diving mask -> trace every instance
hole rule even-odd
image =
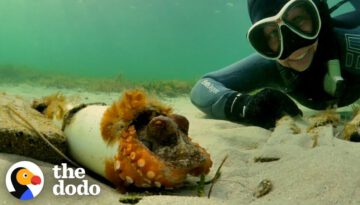
[[[250,28],[247,34],[247,38],[256,51],[266,58],[271,59],[284,59],[291,55],[295,51],[303,47],[313,44],[317,39],[321,26],[320,14],[315,4],[310,0],[289,0],[275,16],[268,17],[258,21]]]

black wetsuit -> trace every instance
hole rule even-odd
[[[339,107],[348,105],[357,100],[360,96],[360,16],[358,12],[347,16],[343,16],[334,22],[334,29],[321,30],[319,38],[318,47],[311,65],[305,72],[298,72],[291,69],[283,67],[274,60],[265,59],[258,54],[254,54],[242,60],[220,70],[207,74],[200,79],[191,91],[191,100],[194,105],[204,112],[216,118],[225,119],[232,119],[228,115],[227,108],[236,95],[243,93],[248,93],[255,90],[268,87],[278,89],[286,93],[301,104],[307,107],[318,110],[327,108],[331,105],[337,104]],[[324,77],[327,71],[326,62],[332,58],[335,50],[340,61],[342,78],[344,78],[345,86],[339,97],[334,97],[326,92],[323,85]]]

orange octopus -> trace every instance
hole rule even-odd
[[[108,179],[118,186],[134,185],[141,188],[158,187],[172,188],[180,186],[186,178],[187,174],[198,176],[202,174],[208,174],[212,163],[210,156],[205,149],[194,143],[188,135],[189,123],[184,116],[173,114],[171,108],[147,97],[143,91],[136,90],[125,92],[121,100],[114,103],[104,113],[101,123],[101,134],[104,141],[109,144],[119,142],[118,152],[114,158],[107,161],[105,174]]]

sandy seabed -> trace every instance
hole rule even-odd
[[[334,137],[332,126],[325,126],[318,129],[319,137],[317,146],[313,148],[313,140],[306,132],[306,128],[300,123],[301,132],[295,135],[291,130],[288,122],[283,123],[272,132],[258,127],[242,125],[220,120],[206,119],[205,115],[191,104],[189,97],[159,99],[174,108],[175,112],[186,116],[190,122],[189,135],[210,153],[214,164],[207,178],[210,179],[215,173],[223,158],[228,154],[228,158],[222,168],[222,175],[213,188],[210,199],[196,196],[196,190],[182,189],[172,191],[172,195],[157,195],[144,197],[137,205],[188,205],[216,205],[220,204],[229,205],[258,205],[262,204],[273,205],[294,205],[298,204],[327,205],[335,205],[360,204],[360,144],[345,141]],[[45,175],[45,183],[43,191],[35,199],[28,201],[21,201],[21,204],[121,204],[118,199],[122,196],[115,190],[89,177],[89,184],[100,183],[101,193],[97,196],[55,196],[52,192],[52,188],[58,181],[53,177],[52,164],[47,163],[20,156],[0,153],[0,203],[5,204],[19,204],[20,202],[8,193],[5,184],[5,175],[10,166],[16,162],[26,160],[32,161],[39,165]],[[79,96],[82,102],[104,102],[109,104],[120,97],[120,93],[91,93],[78,90],[63,90],[41,87],[35,87],[23,84],[24,85],[12,86],[0,85],[0,92],[4,92],[10,95],[18,95],[29,101],[33,99],[55,93],[59,91],[68,96]],[[254,197],[253,193],[260,182],[265,179],[270,180],[273,186],[272,190],[267,194],[259,198]],[[255,158],[279,158],[279,160],[270,162],[256,162]],[[206,186],[205,191],[208,192],[210,186]],[[193,182],[199,179],[189,178]]]

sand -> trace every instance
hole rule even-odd
[[[143,197],[138,205],[161,205],[165,204],[178,205],[194,204],[199,205],[225,204],[230,205],[258,205],[262,204],[273,205],[279,205],[314,204],[318,205],[337,204],[360,204],[360,144],[345,141],[334,137],[332,126],[319,127],[317,131],[319,137],[317,146],[312,147],[314,141],[306,132],[306,128],[301,120],[294,122],[290,120],[282,122],[273,132],[257,127],[243,125],[220,120],[209,119],[192,105],[187,95],[183,97],[160,99],[174,108],[176,112],[186,116],[190,122],[190,128],[189,133],[194,140],[209,151],[214,163],[212,170],[207,178],[210,179],[215,173],[223,158],[228,154],[228,158],[222,168],[222,176],[213,188],[210,199],[196,196],[196,190],[184,189],[174,190],[167,194]],[[20,203],[38,204],[120,204],[119,199],[121,195],[115,190],[100,182],[90,178],[90,183],[96,183],[101,185],[101,194],[95,197],[87,196],[53,196],[52,187],[57,181],[53,178],[52,164],[47,163],[20,156],[5,154],[0,153],[0,187],[0,201],[4,204],[14,204],[20,202],[7,192],[4,181],[7,169],[15,162],[23,160],[31,160],[40,166],[45,175],[45,187],[38,197],[30,201]],[[25,85],[11,86],[1,85],[0,91],[8,94],[17,95],[29,100],[50,94],[59,91],[66,95],[80,96],[81,102],[101,102],[110,103],[120,97],[120,93],[89,93],[79,90],[63,90]],[[265,178],[272,182],[273,188],[269,193],[259,198],[252,196],[257,186]],[[260,157],[280,158],[279,160],[270,162],[255,162],[255,158]],[[296,125],[302,130],[299,134],[294,134],[290,127],[291,122]],[[194,183],[198,178],[189,178],[190,183]],[[210,186],[206,186],[206,194]],[[305,109],[305,114],[311,113]]]

